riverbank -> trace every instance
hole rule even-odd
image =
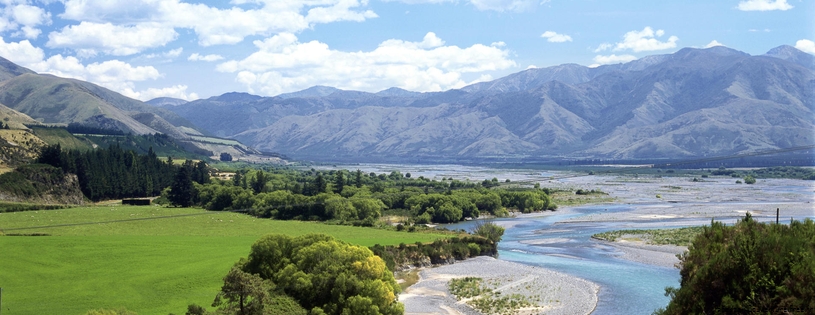
[[[612,242],[596,240],[603,244],[609,245],[614,247],[622,253],[619,258],[631,261],[652,265],[664,267],[675,268],[679,266],[680,261],[677,256],[687,251],[687,247],[672,245],[653,245],[635,241],[620,240]]]
[[[405,314],[459,314],[474,315],[481,314],[465,303],[456,299],[449,291],[448,282],[452,279],[467,277],[478,277],[490,284],[490,289],[503,295],[519,294],[524,296],[535,305],[515,314],[590,314],[597,305],[599,286],[591,282],[572,276],[542,268],[482,256],[438,267],[421,270],[419,281],[408,288],[399,296],[399,300],[405,304]]]

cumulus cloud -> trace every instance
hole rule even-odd
[[[73,48],[80,56],[93,56],[100,52],[111,55],[122,56],[135,54],[150,48],[162,46],[176,39],[178,35],[173,29],[164,27],[156,23],[145,23],[132,26],[125,26],[103,23],[87,22],[83,21],[79,24],[66,26],[60,31],[50,33],[46,46],[50,48]]]
[[[145,101],[153,99],[160,97],[169,97],[181,99],[189,101],[195,100],[200,98],[197,93],[187,93],[188,86],[184,85],[175,85],[175,86],[157,89],[158,88],[149,88],[143,91],[137,92],[136,98]]]
[[[211,62],[218,61],[223,59],[225,58],[221,56],[216,54],[205,55],[201,55],[197,53],[192,53],[188,58],[188,60],[193,61],[204,61]]]
[[[785,11],[793,8],[793,6],[787,3],[787,0],[746,0],[739,2],[738,7],[737,5],[738,10],[745,11],[767,11],[780,10]]]
[[[15,31],[12,35],[32,39],[37,37],[42,33],[38,26],[51,24],[51,15],[41,8],[29,5],[24,2],[10,1],[4,1],[5,6],[0,9],[0,32],[11,30]]]
[[[704,48],[709,48],[719,46],[725,46],[725,45],[721,43],[716,40],[712,40],[711,42],[704,46]]]
[[[461,87],[469,83],[461,77],[465,74],[481,74],[480,80],[491,78],[483,72],[499,70],[515,67],[516,63],[508,58],[509,52],[498,46],[476,44],[465,48],[445,45],[444,41],[431,32],[426,34],[420,43],[393,39],[382,42],[376,49],[369,51],[348,52],[333,50],[326,44],[318,41],[300,42],[294,34],[286,33],[253,42],[259,50],[244,59],[227,61],[216,66],[218,71],[236,74],[236,81],[246,85],[250,92],[271,95],[303,89],[316,85],[325,85],[354,90],[377,91],[394,86],[415,91],[437,91]]]
[[[612,64],[626,63],[638,59],[632,55],[617,55],[614,54],[610,55],[598,55],[593,58],[594,64],[589,67],[596,67],[601,65]]]
[[[663,42],[659,41],[658,37],[661,37],[666,33],[660,29],[655,31],[650,27],[646,27],[641,31],[632,31],[625,33],[623,42],[618,42],[613,49],[614,51],[631,50],[635,52],[650,51],[663,50],[677,47],[678,36],[670,36],[667,41]]]
[[[810,54],[815,54],[815,44],[812,40],[802,39],[803,40],[798,40],[795,45],[795,48]]]
[[[64,0],[65,12],[59,16],[65,19],[94,22],[98,24],[117,23],[128,25],[139,25],[152,21],[158,22],[163,29],[185,28],[194,30],[198,37],[198,43],[203,46],[239,43],[247,36],[260,35],[266,36],[281,32],[298,32],[312,27],[317,24],[341,21],[363,21],[377,16],[373,11],[360,9],[368,4],[368,0],[333,0],[305,1],[255,0],[251,1],[235,0],[232,4],[252,4],[251,9],[244,9],[240,7],[218,8],[199,3],[194,4],[173,0],[108,0],[104,1]],[[161,45],[154,41],[151,45]]]
[[[563,34],[559,34],[555,32],[551,31],[546,31],[540,36],[543,38],[547,38],[547,41],[556,43],[571,42],[572,38],[568,35]]]
[[[7,59],[16,64],[23,66],[27,66],[42,61],[44,57],[44,53],[42,49],[33,46],[27,39],[19,42],[14,42],[6,43],[4,39],[0,36],[0,56]]]

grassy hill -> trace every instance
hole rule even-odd
[[[0,246],[3,250],[0,260],[0,284],[3,288],[3,313],[16,314],[81,314],[91,309],[124,307],[140,314],[184,313],[188,304],[210,305],[222,282],[222,278],[236,261],[249,253],[251,244],[261,236],[270,233],[297,235],[309,233],[324,233],[354,244],[364,245],[427,242],[444,236],[399,232],[357,227],[328,225],[310,222],[267,220],[234,213],[175,208],[122,206],[118,205],[16,213],[0,213],[0,230],[8,236],[0,236]],[[7,235],[16,233],[47,233],[53,236],[28,237]],[[59,227],[23,229],[18,228],[63,225]]]

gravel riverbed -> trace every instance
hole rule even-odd
[[[448,290],[449,279],[468,277],[478,277],[497,286],[493,291],[500,291],[503,295],[520,294],[525,296],[537,306],[525,309],[516,314],[590,314],[596,305],[599,286],[586,280],[538,267],[500,260],[489,257],[477,257],[449,265],[426,269],[420,272],[420,280],[400,295],[399,300],[405,304],[405,314],[481,314],[465,303],[456,299]]]

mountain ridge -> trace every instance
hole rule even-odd
[[[274,120],[268,126],[249,128],[231,136],[264,150],[275,150],[294,157],[321,159],[337,157],[395,158],[416,155],[444,158],[502,156],[513,158],[528,156],[593,157],[635,159],[652,158],[688,158],[724,154],[736,154],[767,149],[814,144],[815,74],[801,63],[808,55],[797,50],[783,53],[787,48],[772,50],[766,55],[753,56],[724,46],[705,49],[684,48],[672,54],[648,56],[629,63],[591,68],[570,64],[540,69],[530,69],[488,82],[479,83],[457,90],[416,94],[394,99],[378,94],[345,91],[321,97],[288,98],[289,104],[321,104]],[[741,119],[720,120],[715,117],[733,117]],[[280,102],[271,97],[263,100],[271,103]],[[711,140],[720,132],[721,140]]]

